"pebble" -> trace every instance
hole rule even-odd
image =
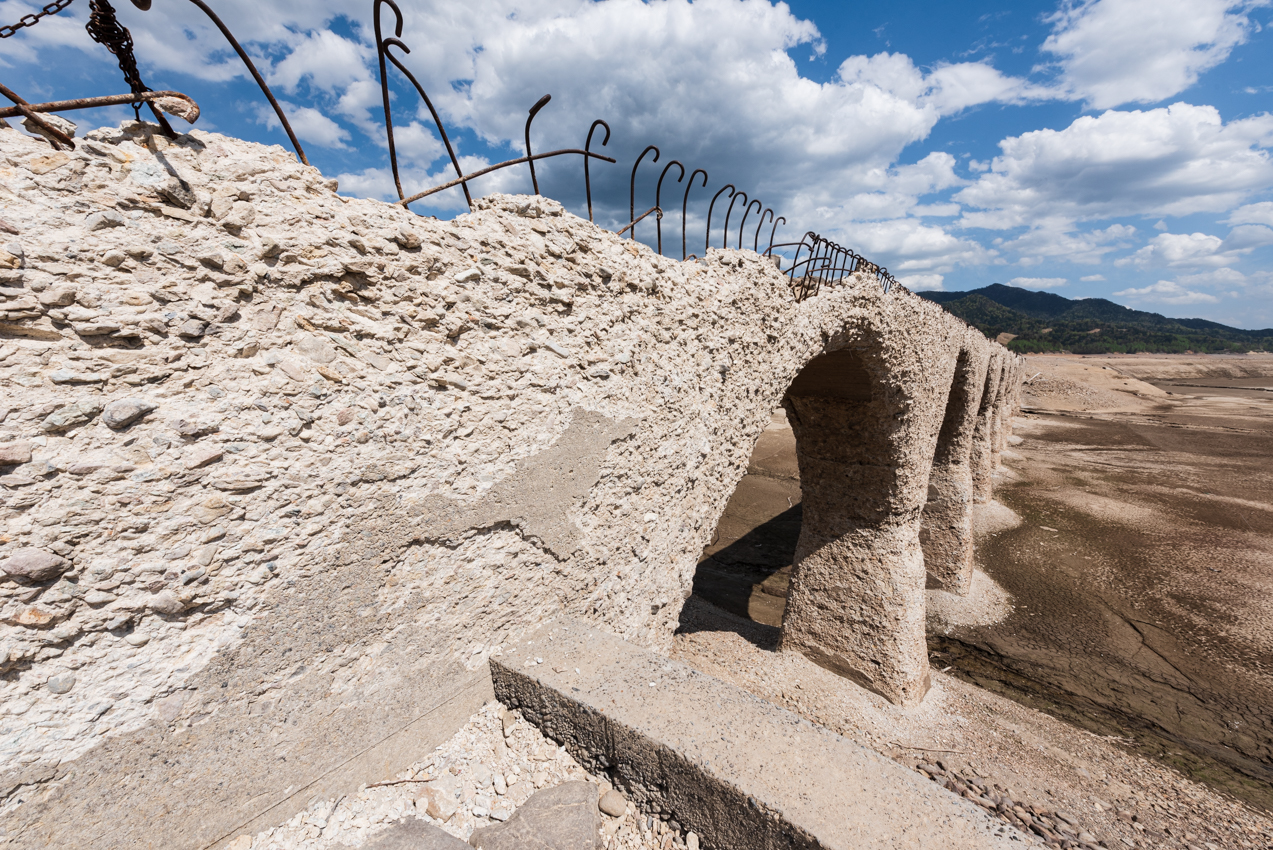
[[[67,672],[50,678],[46,683],[45,687],[50,692],[56,694],[64,694],[69,692],[74,686],[76,682],[76,678],[73,673]]]

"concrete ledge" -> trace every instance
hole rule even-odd
[[[1003,826],[975,807],[878,754],[739,689],[578,622],[562,619],[549,624],[490,664],[495,693],[504,704],[517,708],[593,772],[605,773],[643,812],[660,814],[699,834],[707,848],[844,848],[967,848],[1021,846],[992,833]]]

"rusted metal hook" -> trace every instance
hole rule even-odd
[[[601,143],[602,147],[607,145],[611,134],[610,126],[604,120],[596,119],[591,126],[586,139],[585,152],[589,152],[593,134],[598,126],[605,127],[605,135]],[[591,157],[585,155],[584,160],[585,184],[589,222],[593,221],[593,211],[591,194],[589,162]]]
[[[706,189],[708,178],[708,173],[702,169],[696,169],[691,174],[684,193],[682,212],[682,257],[683,261],[687,259],[686,226],[688,196],[693,184],[695,177],[699,174],[703,175],[702,187]]]
[[[456,172],[461,179],[460,184],[464,192],[469,209],[472,209],[472,197],[454,149],[439,115],[427,94],[412,72],[399,59],[389,52],[389,47],[397,47],[409,54],[411,50],[397,37],[391,37],[383,40],[383,57],[388,59],[412,84],[429,110]],[[391,164],[396,187],[402,200],[403,194],[398,174],[398,165],[393,140],[393,134],[389,108],[387,81],[382,72],[382,90],[384,94],[386,125],[389,140]],[[383,0],[383,2],[392,4],[392,0]]]
[[[774,245],[774,240],[777,226],[779,222],[787,223],[785,217],[780,216],[773,220],[773,226],[771,229],[771,237],[766,251],[764,256],[772,256],[772,252]]]
[[[544,94],[530,109],[525,125],[525,140],[526,154],[529,166],[534,194],[538,196],[540,194],[535,171],[534,160],[530,142],[530,131],[532,122],[539,111],[551,101],[551,94]]]
[[[681,182],[684,178],[686,173],[682,164],[675,160],[671,160],[665,167],[661,173],[656,186],[656,207],[661,208],[661,186],[664,178],[671,167],[675,165],[681,171],[676,182]],[[661,235],[661,223],[662,217],[661,215],[656,218],[657,246],[657,252],[662,256]]]
[[[732,199],[736,190],[733,184],[727,184],[714,195],[710,204],[707,219],[706,226],[705,247],[704,251],[705,255],[710,248],[710,226],[712,214],[715,202],[720,195],[726,191],[730,191]]]
[[[731,198],[730,204],[727,209],[727,213],[723,229],[723,239],[722,248],[728,248],[728,239],[729,219],[732,212],[733,205],[740,196],[746,200],[748,196],[744,192],[738,191]],[[751,205],[747,204],[748,208]]]
[[[743,230],[745,226],[745,222],[752,206],[753,205],[763,209],[763,203],[756,199],[752,199],[746,208],[740,224],[738,244],[738,249],[743,251]]]
[[[757,226],[753,246],[754,251],[758,252],[758,244],[759,234],[765,220],[765,216],[768,215],[772,221],[774,214],[771,208],[767,208],[762,211],[761,217]]]
[[[635,193],[635,176],[640,163],[646,154],[652,150],[654,151],[654,156],[652,162],[658,163],[660,152],[657,146],[651,144],[646,147],[638,157],[633,166],[630,178],[630,215],[632,218],[632,232],[631,238],[635,239],[635,223],[640,220],[635,215],[635,207],[634,203]]]

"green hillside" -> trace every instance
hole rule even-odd
[[[1130,309],[1102,298],[1074,300],[1051,293],[1027,290],[995,283],[977,290],[961,292],[920,292],[916,294],[942,305],[946,310],[972,324],[992,339],[1006,333],[1016,336],[1006,346],[1017,352],[1125,353],[1238,352],[1273,349],[1273,329],[1243,330],[1201,319],[1171,319],[1160,314]]]

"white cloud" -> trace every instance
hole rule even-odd
[[[1100,274],[1094,274],[1081,277],[1080,280],[1083,282],[1098,282],[1106,280],[1105,276]]]
[[[1247,13],[1255,7],[1267,5],[1265,0],[1070,0],[1048,20],[1056,26],[1041,49],[1058,57],[1061,73],[1059,87],[1069,96],[1086,101],[1093,108],[1104,109],[1128,103],[1154,103],[1173,96],[1193,85],[1202,73],[1226,60],[1234,47],[1244,42],[1254,26]]]
[[[1218,303],[1219,299],[1210,294],[1189,290],[1172,281],[1161,280],[1156,283],[1142,288],[1131,288],[1113,293],[1117,297],[1122,297],[1137,301],[1147,301],[1174,305],[1197,304],[1211,304]]]
[[[1069,281],[1065,278],[1047,278],[1025,277],[1017,277],[1009,280],[1008,285],[1028,289],[1052,289],[1066,286]]]
[[[944,276],[940,274],[916,274],[898,278],[899,282],[912,291],[918,292],[931,291],[944,291]]]
[[[311,107],[303,107],[285,102],[280,102],[293,129],[304,145],[312,143],[323,147],[344,149],[348,147],[345,143],[349,138],[348,131],[318,110]],[[275,129],[281,129],[281,123],[271,107],[265,104],[258,104],[255,109],[258,122]]]
[[[1260,202],[1240,207],[1232,212],[1225,222],[1230,225],[1253,224],[1261,224],[1273,226],[1273,202]]]
[[[1213,235],[1196,232],[1189,234],[1159,234],[1147,245],[1128,257],[1116,261],[1116,265],[1187,267],[1208,267],[1217,268],[1235,263],[1244,255],[1259,247],[1273,243],[1273,229],[1260,225],[1241,225],[1232,229],[1225,240]]]
[[[1085,264],[1093,264],[1101,262],[1105,254],[1129,245],[1128,241],[1137,230],[1129,225],[1115,224],[1106,228],[1077,232],[1072,222],[1061,220],[1044,220],[1015,239],[996,241],[996,247],[1004,251],[1017,251],[1020,255],[1019,263],[1026,266],[1037,265],[1048,259],[1060,258],[1070,262]]]
[[[1097,116],[1081,116],[1063,130],[1037,130],[1004,139],[990,171],[956,194],[954,200],[982,211],[965,213],[964,225],[991,228],[1010,228],[1049,219],[1079,220],[1134,215],[1178,215],[1229,210],[1254,193],[1273,186],[1273,163],[1266,148],[1273,144],[1273,115],[1264,114],[1224,124],[1214,107],[1182,104],[1146,111],[1109,111]]]

